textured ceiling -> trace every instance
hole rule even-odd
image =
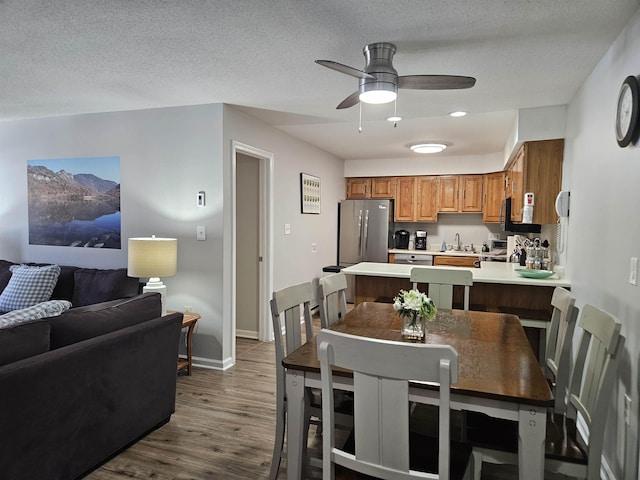
[[[221,102],[241,106],[243,110],[291,134],[346,159],[399,158],[412,155],[404,145],[417,140],[444,140],[454,144],[443,155],[480,155],[501,151],[518,108],[567,104],[640,5],[639,0],[360,0],[56,0],[0,0],[0,120],[5,120]],[[356,79],[316,65],[314,59],[329,59],[358,68],[364,68],[363,45],[380,41],[391,41],[399,47],[393,63],[400,75],[425,74],[452,74],[476,76],[478,84],[470,90],[436,91],[400,90],[396,109],[404,118],[395,129],[383,119],[393,112],[393,105],[362,107],[363,133],[358,133],[358,107],[337,111],[334,106],[358,88]],[[458,108],[472,112],[463,119],[451,119],[445,114]]]

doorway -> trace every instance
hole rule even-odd
[[[237,142],[233,142],[234,175],[234,210],[233,214],[234,274],[232,301],[233,309],[233,338],[242,337],[268,341],[272,339],[268,303],[272,287],[271,218],[272,205],[271,196],[271,189],[273,174],[273,154]]]

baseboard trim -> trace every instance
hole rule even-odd
[[[258,332],[254,331],[244,330],[236,330],[236,337],[258,340],[259,338]]]
[[[198,357],[194,356],[192,360],[193,366],[204,368],[219,370],[226,370],[234,365],[230,357],[222,361],[210,359],[211,358]]]

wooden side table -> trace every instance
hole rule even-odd
[[[186,337],[187,341],[187,353],[186,357],[178,357],[177,370],[179,371],[186,367],[188,376],[191,376],[192,372],[192,341],[193,333],[196,323],[202,317],[198,314],[193,312],[182,312],[183,314],[182,328],[188,328]]]

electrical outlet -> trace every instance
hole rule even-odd
[[[289,224],[284,224],[284,235],[290,235],[291,233],[291,225]]]
[[[638,265],[638,258],[636,257],[631,257],[630,261],[629,282],[629,283],[633,285],[637,285]]]
[[[197,226],[196,239],[198,241],[205,241],[206,239],[206,227],[204,226]]]
[[[624,398],[624,417],[626,425],[631,425],[631,399],[629,395],[625,393]]]

